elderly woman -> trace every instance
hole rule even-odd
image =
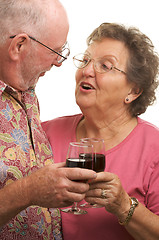
[[[80,54],[74,57],[74,63],[78,69],[76,73],[76,101],[83,114],[58,118],[44,123],[43,127],[47,134],[53,149],[55,161],[64,161],[66,156],[68,145],[70,141],[78,141],[84,137],[94,137],[104,139],[106,152],[106,168],[104,172],[97,173],[97,178],[90,183],[90,189],[85,200],[88,202],[102,205],[104,207],[98,208],[88,208],[88,214],[85,215],[75,216],[68,213],[62,213],[62,220],[64,240],[103,240],[107,239],[112,240],[122,239],[127,240],[135,239],[152,240],[159,240],[159,192],[158,188],[159,180],[159,129],[138,117],[138,116],[146,111],[147,107],[153,103],[155,99],[155,90],[157,86],[157,77],[159,60],[150,39],[135,28],[127,28],[121,25],[108,23],[102,23],[88,38],[88,47],[84,54]]]

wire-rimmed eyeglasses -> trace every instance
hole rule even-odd
[[[93,62],[95,71],[102,74],[105,73],[106,73],[114,69],[124,74],[126,74],[126,72],[123,72],[125,71],[119,69],[112,65],[108,58],[109,57],[105,57],[96,59],[91,59],[89,55],[81,53],[82,54],[77,54],[77,55],[73,57],[73,61],[75,66],[80,69],[85,68],[92,60]]]
[[[34,41],[35,41],[48,49],[58,55],[57,61],[59,64],[63,62],[63,61],[67,59],[70,54],[70,51],[69,46],[67,41],[62,47],[60,51],[61,52],[58,52],[49,47],[41,42],[35,38],[29,35],[27,36]],[[16,35],[12,35],[14,36],[10,36],[10,38],[14,38]]]

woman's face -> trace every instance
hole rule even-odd
[[[132,88],[130,84],[127,80],[126,74],[123,73],[113,68],[111,71],[103,73],[102,74],[95,71],[94,66],[94,60],[101,58],[107,58],[109,63],[117,68],[126,72],[126,67],[129,56],[127,48],[125,47],[123,43],[117,40],[107,38],[100,41],[96,41],[91,44],[87,49],[85,53],[90,56],[91,59],[93,59],[86,67],[82,69],[78,69],[76,73],[76,89],[75,93],[76,97],[76,101],[80,108],[83,109],[89,108],[97,110],[104,111],[111,109],[125,108],[125,99],[131,91]]]

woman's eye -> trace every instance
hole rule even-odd
[[[101,65],[101,69],[104,71],[109,71],[110,69],[108,64],[106,64],[102,63]]]
[[[101,68],[106,71],[111,70],[112,65],[111,64],[110,62],[106,61],[101,63]]]
[[[107,65],[106,64],[102,64],[102,68],[105,69],[109,69]]]

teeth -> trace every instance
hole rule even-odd
[[[87,90],[92,89],[94,88],[92,87],[91,86],[87,84],[83,84],[82,87]]]

